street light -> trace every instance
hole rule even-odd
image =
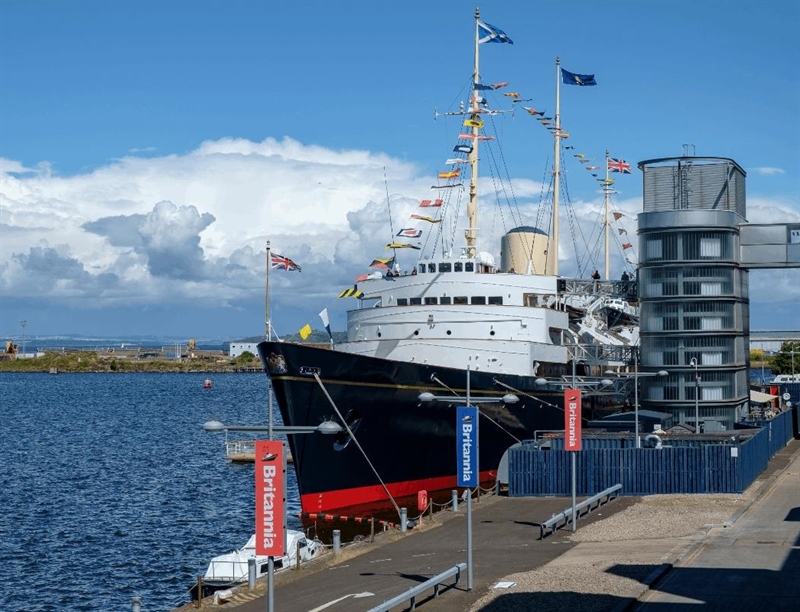
[[[320,433],[330,435],[343,431],[341,424],[332,420],[325,420],[317,426],[273,426],[271,422],[268,426],[236,426],[226,425],[215,419],[203,423],[203,429],[208,432],[232,431],[256,433],[267,432],[271,442],[273,433],[297,434]],[[268,559],[267,592],[267,612],[274,612],[274,557],[269,554]],[[271,462],[278,458],[278,453],[270,452],[259,458],[256,451],[255,462],[257,466],[261,462]],[[283,480],[282,485],[284,500],[283,515],[285,520],[286,509],[285,504],[286,477],[285,458],[284,451],[280,450],[283,458]],[[258,474],[256,474],[256,503],[258,503]],[[285,522],[283,537],[285,541]],[[281,441],[281,450],[285,444]],[[198,599],[202,595],[198,593]]]
[[[635,446],[637,449],[641,448],[639,430],[639,402],[638,391],[639,385],[638,381],[640,376],[644,377],[651,376],[666,376],[670,373],[664,369],[653,373],[640,373],[638,369],[638,353],[634,350],[634,413],[635,441]],[[605,372],[608,374],[613,373],[610,371]]]
[[[689,365],[694,367],[695,371],[695,427],[696,433],[700,433],[699,412],[699,395],[700,377],[698,371],[698,360],[693,356],[690,360]]]
[[[572,363],[572,374],[570,382],[563,381],[549,381],[544,378],[536,378],[535,384],[542,387],[548,385],[559,385],[564,392],[565,402],[565,430],[564,449],[570,452],[571,464],[572,531],[575,532],[577,527],[577,506],[576,502],[577,492],[577,469],[576,452],[581,450],[581,406],[580,387],[593,387],[596,392],[601,387],[605,387],[613,385],[612,381],[608,379],[578,381],[576,375],[576,361],[573,354]],[[576,438],[576,444],[571,447],[568,442],[568,438],[574,434]],[[573,397],[567,393],[567,389],[577,391],[577,395]],[[575,420],[576,425],[571,425],[573,416]]]

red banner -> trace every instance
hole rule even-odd
[[[579,389],[565,389],[564,403],[565,411],[565,450],[570,451],[581,451],[581,393]]]
[[[283,442],[256,440],[255,445],[255,494],[256,516],[256,555],[279,557],[285,555],[285,458]]]

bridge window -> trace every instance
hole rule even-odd
[[[398,298],[397,301],[397,305],[400,306],[404,306],[408,305],[408,301],[407,298]]]
[[[468,272],[474,272],[474,262],[468,261],[470,262],[465,262],[465,271]]]
[[[459,305],[464,305],[469,303],[468,298],[465,296],[455,296],[453,299],[453,303]]]
[[[437,272],[436,271],[436,264],[434,263],[429,263],[427,264],[428,268],[428,272],[433,273]]]
[[[424,303],[427,305],[435,305],[439,302],[438,301],[436,297],[428,297],[424,298]]]
[[[455,262],[454,265],[454,271],[457,272],[462,272],[463,270],[463,263],[461,262]]]
[[[440,263],[438,267],[438,271],[441,273],[442,272],[451,272],[452,267],[450,262],[446,262],[448,263]]]
[[[443,305],[450,305],[452,302],[451,297],[447,296],[444,296],[440,298],[440,304]]]
[[[502,296],[489,296],[488,301],[489,304],[496,305],[501,305],[503,304],[503,300]]]
[[[415,298],[410,298],[409,302],[411,306],[412,305],[421,305],[422,301],[421,298],[417,297]]]
[[[419,264],[418,267],[418,271],[421,273],[425,273],[426,269],[426,268],[425,264]]]
[[[486,304],[486,297],[484,296],[473,296],[471,299],[471,303],[474,305],[482,305]]]

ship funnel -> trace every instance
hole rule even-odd
[[[515,272],[519,274],[545,274],[545,267],[550,246],[550,238],[546,233],[536,227],[528,226],[521,226],[511,230],[504,235],[501,241],[501,269],[505,272]]]

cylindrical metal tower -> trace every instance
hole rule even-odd
[[[642,378],[642,403],[644,408],[673,414],[676,421],[696,426],[696,413],[703,431],[730,429],[747,413],[749,394],[748,374],[749,362],[749,314],[748,271],[739,264],[739,225],[746,222],[745,195],[745,172],[735,161],[725,158],[677,157],[643,161],[638,164],[643,173],[644,210],[638,218],[640,260],[638,274],[641,309],[641,366],[643,371],[668,370],[669,377]]]

